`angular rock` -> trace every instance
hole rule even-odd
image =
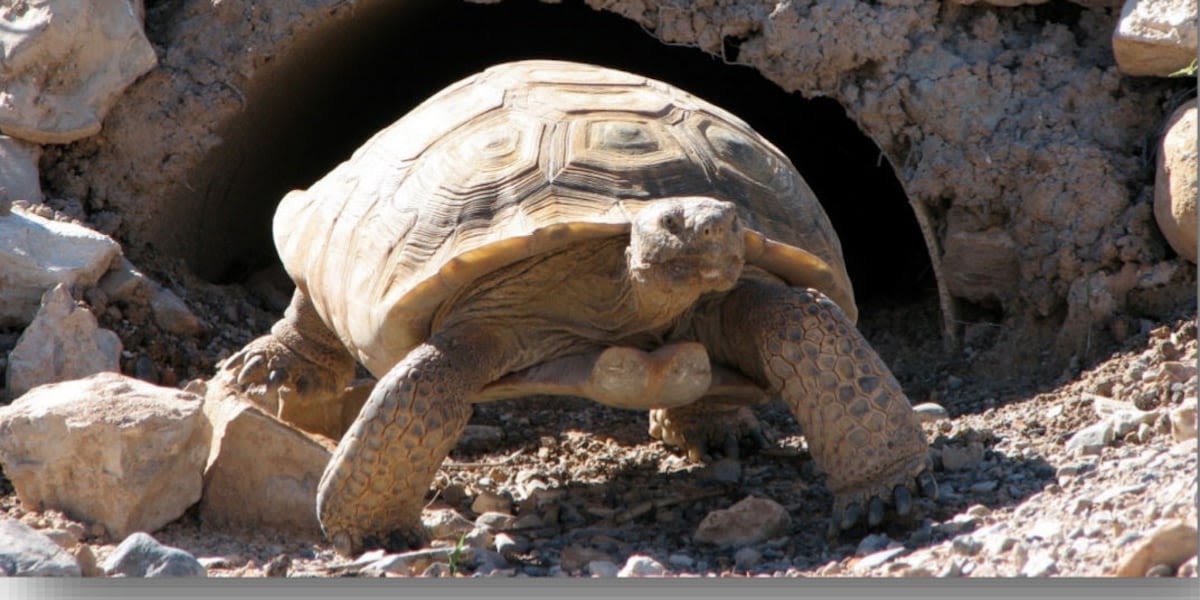
[[[99,286],[107,294],[110,299],[149,306],[156,324],[166,332],[181,335],[196,335],[204,329],[199,320],[178,296],[143,274],[126,259],[122,258],[119,267],[112,269],[100,279]]]
[[[201,413],[201,399],[194,394],[153,385],[114,373],[102,373],[79,380],[40,386],[0,410],[0,461],[26,510],[58,509],[77,520],[101,524],[113,537],[123,537],[134,531],[152,531],[176,519],[200,498],[202,470],[207,449],[208,430]]]
[[[966,447],[954,446],[947,446],[943,448],[941,454],[943,466],[946,471],[962,471],[974,469],[983,461],[985,451],[983,445],[977,442],[973,442]]]
[[[3,15],[5,23],[0,29],[0,70],[6,75],[0,82],[0,132],[44,145],[66,143],[99,133],[103,118],[127,86],[156,65],[156,53],[145,36],[139,15],[141,0],[110,0],[102,2],[81,2],[74,0],[40,0],[24,3],[23,10],[7,10]]]
[[[112,239],[85,227],[44,218],[14,206],[12,212],[6,215],[0,214],[0,271],[3,275],[4,284],[0,286],[0,327],[23,327],[32,320],[46,291],[61,282],[75,289],[94,285],[121,253],[120,246]]]
[[[104,573],[109,576],[120,575],[128,577],[207,577],[207,571],[193,555],[181,549],[163,545],[151,536],[143,532],[136,532],[124,539],[103,564]]]
[[[623,578],[640,577],[660,577],[667,574],[666,567],[651,557],[643,555],[633,555],[628,558],[625,564],[617,573],[617,577]]]
[[[1008,232],[996,228],[981,232],[957,232],[949,234],[945,242],[942,267],[947,288],[951,295],[974,302],[990,300],[1004,301],[1015,295],[1020,278],[1018,257],[1016,244]]]
[[[1120,71],[1128,75],[1157,76],[1166,76],[1190,65],[1197,58],[1197,0],[1127,0],[1122,11],[1112,39],[1113,53]]]
[[[0,217],[8,214],[11,201],[22,200],[32,204],[40,204],[43,199],[39,181],[38,162],[40,155],[40,147],[0,134]]]
[[[204,491],[200,506],[200,517],[207,526],[228,529],[252,529],[271,528],[293,535],[320,539],[321,532],[315,511],[317,487],[335,444],[331,441],[308,434],[235,397],[207,393],[203,411],[212,430],[211,444],[204,473]]]
[[[1197,401],[1196,397],[1191,397],[1172,410],[1169,416],[1172,436],[1176,442],[1183,442],[1197,438]]]
[[[472,501],[471,510],[477,514],[496,513],[510,514],[512,511],[512,500],[506,496],[485,490],[480,492],[476,498]]]
[[[692,538],[698,543],[706,543],[721,546],[741,546],[760,542],[786,533],[791,524],[790,516],[785,508],[772,500],[750,496],[726,509],[715,510],[704,518]]]
[[[58,284],[44,295],[41,306],[32,323],[24,331],[9,355],[6,376],[6,387],[11,395],[18,396],[40,385],[77,379],[98,373],[119,371],[121,344],[117,334],[99,327],[96,319],[89,310],[76,305],[65,285]]]
[[[80,566],[74,556],[62,548],[47,536],[17,520],[8,518],[0,520],[0,576],[53,577],[78,577],[82,575]]]
[[[475,527],[474,523],[464,517],[453,509],[443,509],[427,511],[422,514],[422,524],[432,539],[456,541],[461,537],[472,531]]]
[[[1121,577],[1144,577],[1150,569],[1158,565],[1166,565],[1175,570],[1187,560],[1197,555],[1197,529],[1194,523],[1190,524],[1183,521],[1173,521],[1160,526],[1152,532],[1127,556],[1120,562],[1115,574]]]
[[[1085,455],[1093,455],[1100,454],[1103,448],[1113,441],[1115,437],[1114,425],[1111,421],[1105,420],[1077,432],[1065,443],[1068,451]]]
[[[1170,245],[1179,255],[1195,264],[1197,260],[1197,196],[1200,192],[1198,183],[1197,130],[1197,101],[1193,99],[1178,108],[1170,117],[1158,152],[1154,202],[1154,215],[1159,228]]]

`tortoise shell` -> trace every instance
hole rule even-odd
[[[857,314],[837,237],[818,200],[785,155],[736,116],[667,83],[612,69],[570,62],[538,60],[500,64],[447,87],[368,140],[350,158],[306,190],[288,193],[273,218],[275,243],[287,272],[309,297],[322,318],[367,368],[379,376],[430,335],[430,321],[441,302],[481,275],[543,252],[552,252],[576,241],[628,233],[631,216],[646,202],[664,197],[701,196],[734,202],[748,232],[747,260],[793,284],[813,285],[838,302],[852,320]]]

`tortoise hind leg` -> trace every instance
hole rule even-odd
[[[837,305],[816,290],[795,288],[772,282],[744,281],[726,296],[699,307],[693,326],[698,339],[707,346],[714,359],[737,368],[788,404],[801,428],[817,466],[827,474],[827,484],[835,496],[832,531],[852,528],[862,521],[873,526],[880,523],[889,504],[901,516],[911,510],[913,493],[936,497],[936,484],[930,472],[927,441],[916,415],[891,372]]]
[[[315,309],[301,290],[297,289],[283,318],[274,324],[269,334],[259,337],[223,362],[209,384],[210,393],[231,394],[254,403],[267,412],[308,431],[336,438],[341,435],[341,408],[336,402],[355,375],[355,361],[336,336],[321,320]]]
[[[458,333],[440,333],[413,350],[380,379],[357,418],[341,440],[319,483],[316,508],[323,531],[338,552],[348,556],[370,547],[383,547],[394,550],[420,545],[426,539],[419,519],[426,493],[439,466],[456,443],[471,414],[469,397],[503,374],[511,353],[505,352],[498,339],[475,327]]]

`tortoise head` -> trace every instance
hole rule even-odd
[[[654,292],[696,297],[709,291],[727,291],[735,285],[745,263],[745,244],[741,224],[734,204],[709,198],[684,197],[663,199],[650,202],[638,211],[632,222],[630,244],[627,251],[629,270],[636,285],[650,287]]]

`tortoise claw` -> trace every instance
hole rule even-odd
[[[288,379],[288,373],[286,369],[282,368],[277,368],[270,371],[267,380],[269,385],[273,387],[278,387]]]
[[[870,500],[867,513],[867,522],[869,527],[875,527],[883,522],[886,507],[882,498],[875,496]]]
[[[239,371],[236,379],[237,385],[244,386],[255,381],[260,381],[267,366],[266,361],[262,355],[254,355],[247,361]]]
[[[912,511],[912,500],[911,493],[907,487],[903,485],[899,485],[894,488],[893,494],[894,504],[897,515],[902,516],[906,516]]]
[[[840,519],[840,529],[844,530],[853,528],[862,518],[862,508],[860,504],[856,503],[851,503],[846,508]]]
[[[937,499],[938,495],[938,485],[932,474],[927,470],[919,474],[916,479],[920,491],[923,496],[930,499]]]

